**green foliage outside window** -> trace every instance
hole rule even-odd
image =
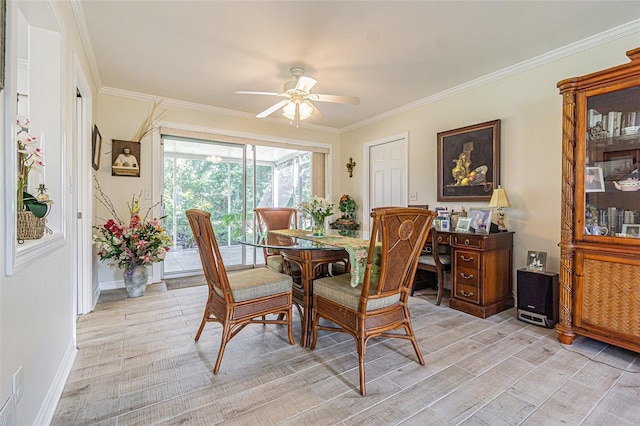
[[[242,205],[243,197],[242,164],[238,162],[214,162],[199,160],[165,157],[164,196],[166,218],[165,225],[167,232],[175,238],[174,245],[183,248],[194,248],[195,244],[190,227],[183,211],[192,208],[201,209],[210,212],[214,231],[219,245],[224,246],[234,243],[235,239],[242,234]],[[268,166],[257,166],[257,185],[259,198],[271,185],[272,179],[272,168]],[[252,200],[254,190],[247,184],[247,199]],[[248,176],[253,172],[248,169]]]

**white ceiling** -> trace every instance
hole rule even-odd
[[[640,1],[240,1],[157,1],[75,0],[74,6],[84,18],[85,42],[94,56],[93,68],[98,71],[98,84],[104,92],[131,92],[201,105],[223,113],[251,117],[279,101],[277,97],[234,94],[238,90],[280,92],[292,66],[304,66],[307,75],[318,80],[313,93],[359,96],[360,105],[343,105],[315,102],[325,117],[304,122],[343,130],[400,110],[446,90],[558,49],[571,52],[571,45],[613,28],[615,34],[640,31]],[[277,112],[265,120],[287,120]]]

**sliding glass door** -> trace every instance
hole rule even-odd
[[[195,208],[210,212],[215,235],[226,269],[250,267],[264,263],[262,251],[238,244],[237,239],[245,233],[253,232],[254,222],[253,207],[287,206],[294,207],[303,199],[308,199],[311,185],[310,153],[296,150],[165,136],[163,140],[164,171],[163,206],[166,217],[165,226],[173,241],[173,247],[163,265],[163,277],[197,274],[201,272],[200,258],[184,211]]]

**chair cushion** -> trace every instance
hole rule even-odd
[[[435,260],[432,255],[420,255],[419,258],[418,263],[421,264],[432,266],[435,266]]]
[[[314,294],[324,297],[350,309],[357,311],[362,291],[362,283],[355,287],[351,287],[350,283],[351,279],[350,274],[343,274],[314,280],[313,285]],[[387,297],[376,299],[370,299],[367,305],[367,311],[379,309],[395,304],[400,300],[400,293]],[[370,294],[374,294],[376,290],[375,288],[370,288]]]
[[[284,273],[283,260],[282,255],[276,256],[269,256],[266,262],[266,266],[272,269],[277,272]],[[290,263],[290,267],[293,273],[295,274],[300,272],[300,266],[295,263]]]
[[[275,255],[267,257],[266,261],[266,265],[273,270],[277,272],[281,273],[284,271],[283,266],[283,259],[281,255]]]
[[[419,258],[418,263],[432,266],[436,266],[434,257],[431,255],[421,255]],[[444,265],[449,265],[451,262],[451,256],[449,255],[441,255],[439,256],[440,262]]]
[[[268,268],[264,267],[262,268],[252,269],[235,273],[228,275],[229,283],[235,302],[249,300],[290,291],[292,287],[292,278],[285,274],[279,273]],[[216,287],[216,292],[223,298],[222,292]]]

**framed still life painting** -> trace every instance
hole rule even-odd
[[[498,186],[500,166],[499,162],[500,146],[500,119],[438,133],[437,159],[438,175],[438,188],[437,201],[489,201],[493,191]]]

